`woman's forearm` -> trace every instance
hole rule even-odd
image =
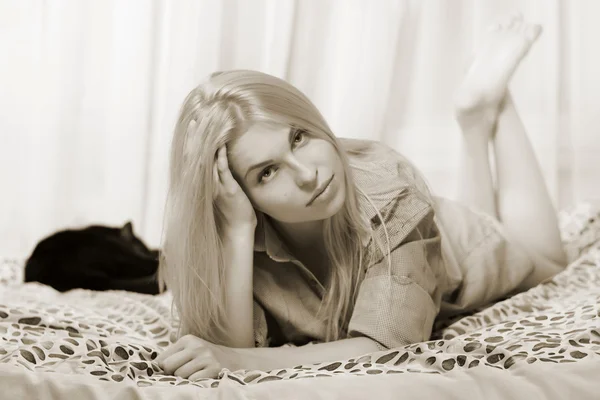
[[[240,357],[240,368],[245,369],[253,369],[266,371],[283,368],[289,368],[301,365],[305,365],[331,361],[341,360],[379,351],[380,349],[373,340],[365,337],[358,337],[329,342],[325,343],[313,344],[297,347],[251,348],[235,349]]]
[[[226,290],[226,310],[228,318],[228,331],[230,335],[229,347],[240,348],[254,347],[253,304],[253,262],[254,230],[244,229],[236,232],[231,232],[225,235],[223,241],[224,250]]]

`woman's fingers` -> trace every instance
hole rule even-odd
[[[162,368],[162,364],[167,358],[183,349],[183,345],[180,341],[176,341],[178,342],[172,344],[169,346],[163,351],[159,353],[159,354],[154,361]]]
[[[220,180],[227,190],[233,190],[235,183],[234,179],[229,168],[226,150],[226,146],[222,146],[219,150],[218,155],[217,162]]]
[[[227,167],[226,152],[226,148],[227,147],[223,146],[218,149],[217,156],[217,165],[220,177],[223,179],[223,176],[228,168]]]
[[[210,360],[205,358],[196,356],[196,357],[180,367],[174,373],[174,375],[183,378],[187,379],[194,374],[202,371],[210,367]]]
[[[162,369],[168,374],[172,374],[186,364],[193,360],[195,355],[193,352],[184,349],[171,355],[167,358],[162,361]]]
[[[213,195],[213,200],[216,200],[219,194],[219,189],[221,184],[219,176],[218,166],[216,162],[213,167],[214,188]]]
[[[217,377],[221,370],[221,368],[211,366],[204,369],[198,371],[189,376],[188,380],[194,381],[205,378],[209,378],[213,379],[217,378]]]

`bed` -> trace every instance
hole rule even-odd
[[[571,261],[566,269],[549,282],[480,310],[445,321],[437,321],[430,341],[343,360],[271,371],[223,370],[217,379],[207,379],[195,382],[164,374],[153,359],[175,339],[170,314],[171,292],[153,296],[119,291],[97,292],[79,289],[61,293],[39,283],[22,283],[23,260],[6,259],[0,260],[0,397],[14,399],[128,399],[175,398],[190,399],[219,398],[245,399],[266,398],[341,398],[465,398],[600,398],[600,289],[600,203],[584,202],[560,212],[561,234]]]

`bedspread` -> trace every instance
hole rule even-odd
[[[505,371],[532,363],[558,364],[600,361],[600,213],[597,204],[584,203],[560,213],[561,235],[572,261],[566,269],[549,282],[471,314],[437,322],[430,341],[343,360],[269,371],[223,370],[218,379],[206,379],[195,382],[164,374],[154,361],[158,353],[175,340],[171,316],[171,292],[155,296],[116,291],[96,292],[81,289],[63,293],[37,283],[22,283],[22,261],[4,259],[0,265],[0,363],[4,367],[49,373],[56,372],[111,382],[125,382],[139,386],[195,386],[203,388],[217,387],[224,380],[246,385],[270,381],[341,375],[347,376],[421,373],[436,374],[479,367],[487,367]]]

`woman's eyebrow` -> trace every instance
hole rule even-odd
[[[254,165],[248,169],[248,170],[245,175],[245,178],[246,180],[251,171],[255,170],[256,169],[267,165],[274,162],[274,160],[270,159],[265,161],[264,161]]]
[[[244,176],[244,179],[247,179],[248,175],[254,170],[258,168],[263,167],[274,162],[275,161],[271,159],[260,162],[254,165],[249,168]],[[297,129],[296,127],[292,126],[289,131],[288,136],[288,143],[291,145],[294,138],[294,135]]]

